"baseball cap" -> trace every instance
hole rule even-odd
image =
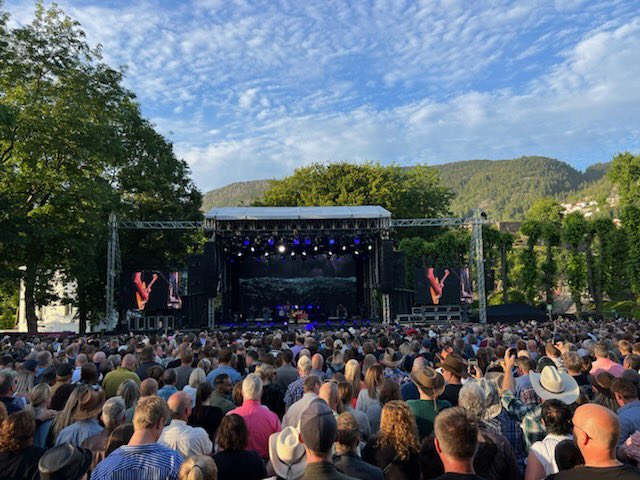
[[[337,438],[337,423],[332,410],[323,400],[317,399],[312,401],[302,415],[301,420],[301,435],[304,443],[311,451],[319,453],[327,452],[330,450]]]

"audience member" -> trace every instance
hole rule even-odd
[[[33,446],[33,437],[36,427],[35,421],[31,413],[23,410],[10,414],[0,427],[0,477],[4,480],[16,480],[20,479],[33,480],[39,480],[38,462],[44,453],[44,449]]]
[[[343,473],[352,477],[364,480],[384,480],[384,475],[382,469],[369,464],[362,460],[358,453],[360,442],[360,426],[354,414],[355,411],[342,413],[337,420],[337,431],[338,435],[335,447],[335,454],[333,458],[333,462],[337,469]],[[350,386],[346,381],[346,386]]]
[[[231,413],[224,417],[218,430],[217,439],[217,444],[220,449],[213,457],[218,469],[218,480],[238,480],[238,473],[242,472],[242,480],[260,480],[267,476],[264,461],[255,449],[250,447],[249,432],[245,420],[239,415]]]
[[[185,457],[197,455],[207,455],[211,454],[213,448],[213,444],[209,437],[208,433],[202,428],[189,425],[187,423],[192,412],[191,397],[185,392],[177,392],[170,397],[167,403],[170,411],[171,423],[164,428],[158,442],[159,443],[177,451]]]

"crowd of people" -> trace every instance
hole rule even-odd
[[[634,320],[558,320],[554,323],[523,322],[510,325],[453,324],[416,327],[392,325],[322,331],[222,331],[166,335],[6,336],[0,344],[0,479],[187,480],[314,480],[383,479],[392,480],[467,479],[506,480],[640,479],[640,330]]]

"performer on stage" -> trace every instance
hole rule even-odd
[[[443,293],[444,284],[450,273],[448,269],[445,269],[445,273],[442,279],[438,279],[435,275],[435,269],[431,267],[427,269],[427,278],[429,282],[429,287],[432,300],[434,305],[438,305],[441,297]]]
[[[152,276],[152,280],[148,284],[143,280],[142,276],[142,272],[135,272],[133,281],[136,288],[136,301],[138,310],[144,310],[149,299],[151,292],[153,284],[158,280],[158,276],[155,272]]]

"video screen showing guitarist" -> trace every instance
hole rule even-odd
[[[144,272],[135,272],[133,280],[135,288],[136,305],[138,310],[144,310],[151,296],[152,288],[158,277],[158,273],[153,273],[150,280],[147,280],[148,273]]]

